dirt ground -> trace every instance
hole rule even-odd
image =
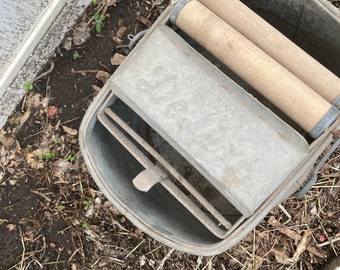
[[[76,28],[72,31],[63,46],[56,49],[55,55],[43,70],[41,78],[33,82],[33,89],[28,91],[22,103],[18,107],[0,134],[0,270],[11,269],[195,269],[316,269],[332,258],[338,256],[340,251],[339,206],[340,149],[335,152],[320,171],[318,181],[302,199],[289,198],[272,210],[264,220],[243,240],[233,248],[217,256],[208,257],[194,256],[170,249],[147,236],[128,221],[102,194],[90,176],[83,162],[78,143],[78,129],[85,111],[109,75],[113,72],[128,53],[129,34],[133,35],[149,27],[166,6],[167,2],[159,4],[144,0],[111,1],[112,6],[92,6]],[[90,20],[96,12],[104,15],[95,22]],[[81,45],[79,39],[86,39],[89,34],[89,39]]]

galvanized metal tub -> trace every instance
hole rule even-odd
[[[218,63],[198,47],[189,45],[190,40],[169,25],[169,8],[114,74],[98,95],[84,117],[80,132],[80,142],[85,161],[94,180],[111,202],[137,226],[154,238],[176,249],[199,255],[210,255],[222,252],[233,246],[261,221],[270,210],[302,186],[317,159],[327,147],[338,142],[331,131],[339,127],[338,121],[317,140],[311,140],[289,122],[274,108],[267,104],[270,110],[245,90],[249,87],[223,67],[224,73],[217,69]],[[245,1],[248,5],[263,14],[288,36],[298,38],[299,44],[335,73],[340,74],[337,60],[339,43],[339,18],[318,2],[254,1]],[[314,46],[309,46],[312,39]],[[216,64],[211,64],[207,58]]]

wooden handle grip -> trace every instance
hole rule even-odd
[[[340,78],[335,75],[273,27],[250,9],[239,0],[198,0],[205,6],[256,45],[272,57],[278,62],[318,93],[328,101],[336,106],[340,107]],[[336,102],[337,97],[339,104]]]
[[[212,54],[219,59],[254,88],[261,93],[304,129],[309,132],[327,115],[331,108],[331,104],[314,91],[280,64],[233,28],[214,13],[195,0],[192,0],[185,4],[176,17],[176,25],[205,48]]]

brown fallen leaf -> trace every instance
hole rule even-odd
[[[310,237],[312,235],[313,231],[305,231],[299,243],[298,244],[296,249],[293,255],[292,260],[295,262],[297,262],[301,254],[306,250],[309,243]]]
[[[117,1],[118,0],[109,0],[108,2],[108,6],[112,6],[116,7]]]
[[[40,169],[44,167],[44,162],[43,160],[38,158],[41,153],[42,155],[43,151],[42,149],[38,149],[28,153],[25,151],[23,151],[23,153],[26,159],[28,166],[34,169]]]
[[[72,136],[76,136],[78,133],[79,132],[75,129],[73,129],[64,125],[62,125],[63,130],[68,134]]]
[[[278,263],[285,264],[291,264],[291,263],[289,255],[286,250],[282,249],[279,250],[274,248],[272,251],[273,251],[275,258],[275,259]]]
[[[307,245],[307,251],[308,251],[313,254],[313,255],[318,257],[324,259],[326,258],[325,254],[318,248],[314,246],[309,245],[308,247]]]
[[[111,59],[111,64],[114,65],[119,65],[123,62],[126,57],[126,56],[123,55],[118,53],[115,53],[113,57]]]
[[[286,235],[295,241],[295,243],[298,243],[302,238],[302,236],[293,230],[287,227],[284,227],[279,229],[281,233],[285,234]],[[321,258],[325,258],[325,255],[316,247],[309,245],[307,245],[306,250],[313,254],[314,255]],[[274,216],[271,216],[268,220],[267,222],[272,226],[275,227],[282,226],[282,225],[279,221],[278,222]]]
[[[8,150],[9,149],[14,145],[16,140],[15,139],[15,138],[10,135],[11,136],[6,136],[1,130],[0,132],[0,142],[5,148],[6,149]]]
[[[272,251],[273,251],[275,258],[278,263],[288,265],[286,264],[291,264],[290,258],[287,252],[284,250],[273,249]]]
[[[82,44],[87,41],[88,38],[90,38],[90,29],[89,25],[85,22],[83,22],[78,25],[74,27],[71,31],[73,43],[76,46],[78,46]]]
[[[118,38],[122,38],[125,33],[127,29],[127,27],[123,25],[118,29],[118,30],[116,34],[116,35]]]
[[[111,75],[111,74],[105,71],[99,70],[96,75],[96,79],[102,81],[104,84],[110,79]]]

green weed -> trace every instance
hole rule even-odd
[[[31,91],[33,89],[33,85],[32,82],[28,81],[26,81],[23,86],[23,88],[27,93],[27,91]]]
[[[103,15],[101,15],[97,13],[96,13],[93,15],[93,19],[95,24],[95,28],[97,33],[101,33],[102,32],[103,22],[105,20],[105,16]]]
[[[55,156],[55,152],[53,151],[47,151],[47,152],[39,154],[39,159],[42,160],[49,160],[54,158]]]

